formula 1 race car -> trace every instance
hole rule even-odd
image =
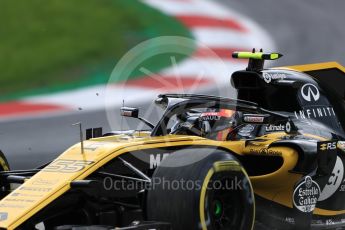
[[[345,68],[336,63],[327,63],[267,69],[263,69],[264,61],[280,58],[278,53],[246,52],[233,53],[233,58],[249,58],[248,69],[232,73],[231,83],[238,92],[238,99],[201,95],[171,94],[159,95],[155,103],[164,109],[163,117],[154,125],[139,116],[139,108],[121,107],[121,115],[132,118],[138,118],[147,124],[152,130],[117,131],[103,134],[101,128],[86,129],[86,139],[68,149],[53,161],[37,169],[10,171],[4,156],[0,153],[0,229],[172,229],[176,230],[189,229],[215,230],[224,229],[340,229],[345,226],[345,179],[344,175],[345,153]]]

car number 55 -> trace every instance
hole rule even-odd
[[[95,162],[91,161],[87,161],[73,160],[56,160],[44,168],[42,171],[49,172],[69,173],[72,173],[77,172],[82,170],[87,166]]]

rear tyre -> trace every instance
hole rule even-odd
[[[174,230],[185,229],[222,230],[229,229],[253,229],[255,208],[254,201],[254,194],[248,176],[236,158],[230,154],[224,151],[207,148],[196,148],[194,149],[186,149],[175,152],[163,160],[161,164],[155,171],[152,178],[152,186],[147,192],[146,212],[148,220],[162,221],[171,223]],[[181,167],[181,162],[191,162],[198,157],[198,161]]]
[[[9,193],[10,187],[11,186],[0,178],[0,199],[1,199],[6,196]],[[10,169],[8,162],[5,156],[1,150],[0,151],[0,172],[7,171],[11,170]]]

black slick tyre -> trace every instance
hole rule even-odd
[[[9,192],[10,188],[10,185],[4,181],[0,177],[0,199],[1,199],[6,196]],[[8,162],[5,156],[1,150],[0,151],[0,172],[9,171],[10,169]]]
[[[148,220],[162,221],[171,223],[173,230],[188,229],[216,230],[231,229],[242,230],[252,229],[255,217],[255,207],[254,194],[248,176],[236,158],[231,154],[225,151],[209,148],[190,148],[177,151],[164,159],[155,171],[152,178],[152,187],[147,191],[146,212]],[[189,163],[183,166],[183,162]]]

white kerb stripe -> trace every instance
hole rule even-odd
[[[144,2],[155,8],[160,10],[167,14],[172,15],[188,15],[207,16],[222,19],[228,19],[232,17],[232,14],[228,11],[224,9],[213,3],[210,4],[209,2],[200,0],[196,1],[186,1],[160,0],[144,0]]]

